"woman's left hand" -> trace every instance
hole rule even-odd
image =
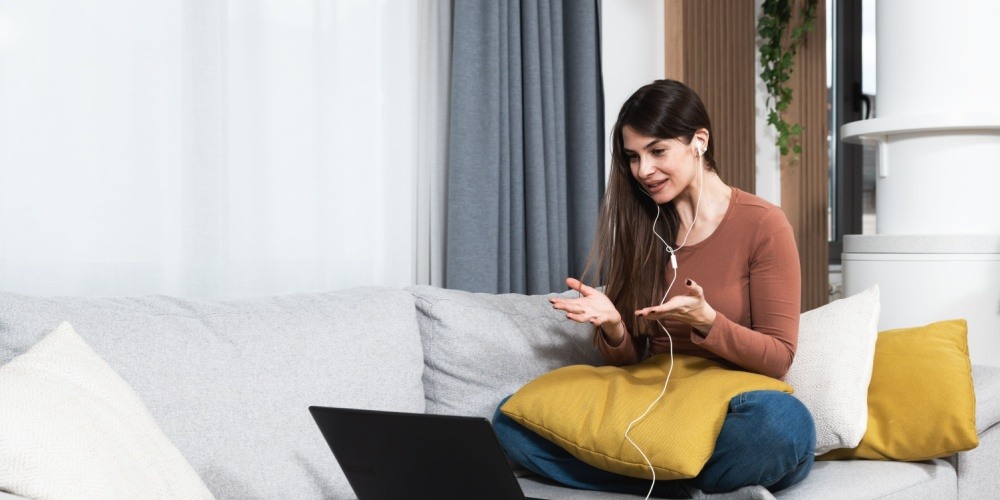
[[[690,325],[706,335],[710,331],[716,318],[716,312],[705,300],[702,288],[692,280],[688,279],[685,283],[688,288],[687,294],[675,296],[663,304],[642,309],[635,312],[636,316],[651,321],[664,319],[683,322]]]

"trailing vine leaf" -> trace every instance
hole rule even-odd
[[[791,77],[794,64],[794,56],[807,34],[813,30],[818,0],[804,0],[800,15],[802,23],[788,30],[792,19],[792,0],[764,0],[761,16],[758,20],[757,31],[762,40],[760,51],[762,69],[761,76],[767,90],[768,124],[774,127],[777,133],[776,143],[782,156],[787,156],[790,150],[794,152],[797,158],[801,151],[801,146],[796,139],[801,135],[803,128],[800,124],[789,124],[782,119],[781,113],[787,109],[792,100],[792,89],[784,85]]]

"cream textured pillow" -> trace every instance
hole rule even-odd
[[[816,453],[820,454],[838,448],[855,448],[865,434],[868,420],[868,388],[871,381],[880,308],[878,285],[859,293],[801,314],[797,353],[784,380],[794,388],[793,395],[805,404],[814,418],[816,429]]]
[[[30,349],[0,368],[0,490],[29,498],[179,498],[192,499],[213,498],[212,494],[181,454],[162,432],[136,393],[75,332],[69,323],[64,322]]]

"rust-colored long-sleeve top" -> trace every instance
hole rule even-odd
[[[668,297],[688,292],[684,283],[689,277],[702,287],[707,302],[718,313],[713,326],[704,336],[689,325],[679,322],[663,321],[673,339],[674,352],[688,354],[735,364],[743,369],[781,379],[790,367],[796,349],[801,303],[801,279],[798,254],[792,229],[780,208],[754,195],[733,188],[729,206],[723,220],[716,230],[705,240],[677,251],[678,275]],[[647,337],[633,338],[630,333],[618,347],[611,347],[604,335],[599,335],[597,346],[605,361],[616,366],[638,363],[646,350]],[[649,340],[650,355],[669,352],[669,341],[662,329],[655,326]],[[673,270],[668,268],[667,280],[671,279]],[[635,311],[620,311],[623,316]],[[660,247],[649,251],[663,251]]]

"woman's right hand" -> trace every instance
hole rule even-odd
[[[567,278],[566,282],[569,287],[582,295],[578,298],[571,298],[553,297],[549,299],[554,308],[565,312],[567,318],[582,323],[588,322],[601,328],[609,342],[613,345],[620,344],[627,333],[620,314],[612,302],[606,295],[574,278]]]

